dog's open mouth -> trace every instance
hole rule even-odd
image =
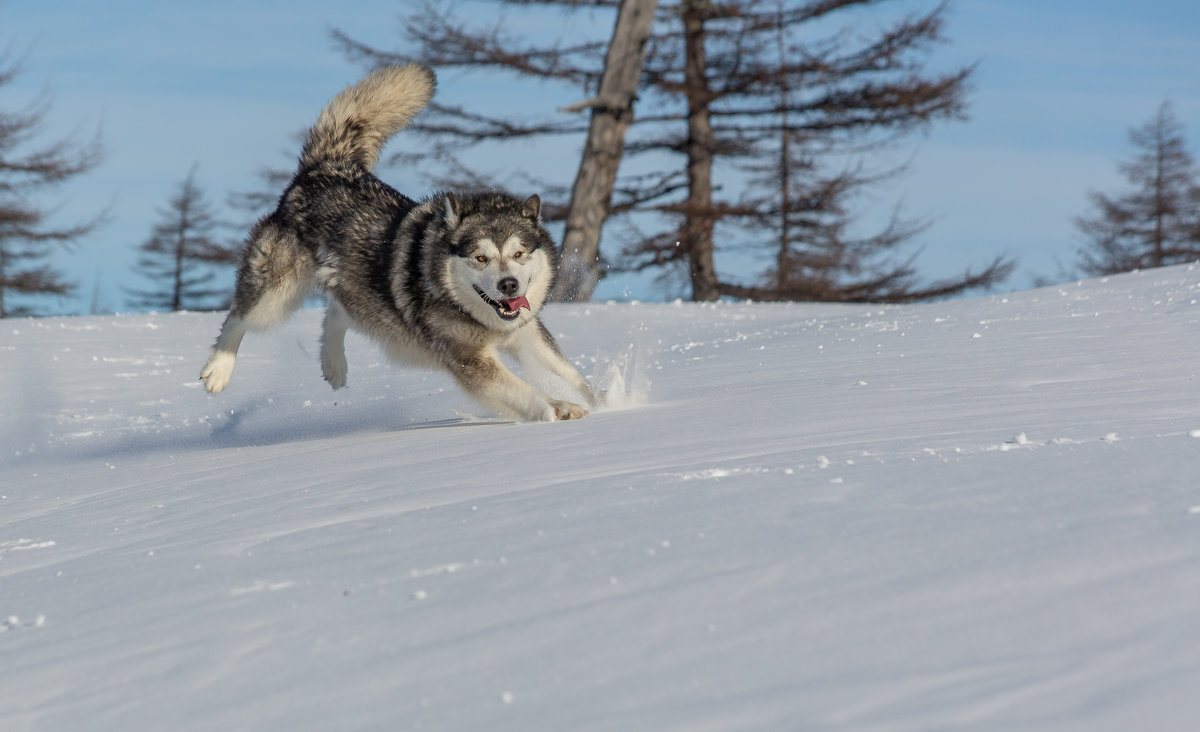
[[[502,299],[498,301],[491,298],[477,286],[473,286],[475,290],[484,301],[495,309],[500,318],[507,320],[512,320],[518,318],[520,308],[532,309],[525,295],[513,298]]]

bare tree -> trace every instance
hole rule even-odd
[[[739,133],[754,140],[755,155],[739,165],[752,176],[742,198],[727,208],[726,216],[738,221],[748,243],[774,253],[757,283],[736,283],[724,278],[718,285],[720,294],[760,300],[807,300],[861,302],[902,302],[950,296],[974,289],[992,287],[1010,275],[1016,263],[1000,255],[978,271],[967,270],[960,276],[922,285],[915,264],[917,254],[902,255],[900,251],[929,227],[927,222],[905,218],[897,207],[880,230],[862,234],[864,217],[854,205],[865,190],[904,173],[904,165],[869,173],[856,152],[863,139],[852,126],[848,137],[802,127],[804,116],[793,103],[805,93],[804,77],[813,75],[815,66],[789,38],[788,5],[776,0],[773,25],[770,8],[762,8],[749,35],[762,50],[755,75],[762,83],[762,99],[773,84],[777,113],[753,113],[750,126],[743,122]],[[907,87],[922,103],[879,125],[902,132],[910,125],[928,124],[924,118],[960,114],[963,70],[930,87],[917,84]],[[893,28],[894,35],[884,46],[899,49],[936,30],[938,8],[933,15],[911,17]],[[867,148],[873,151],[877,143],[868,137]],[[879,147],[891,142],[885,137]]]
[[[765,299],[806,299],[850,301],[903,301],[938,297],[996,284],[1010,274],[1015,264],[1000,256],[979,271],[921,286],[912,256],[898,256],[896,252],[924,230],[926,224],[907,220],[895,212],[881,231],[868,235],[852,235],[863,215],[850,204],[866,188],[901,173],[903,167],[872,174],[849,162],[894,145],[909,133],[928,130],[934,122],[962,118],[971,67],[930,74],[925,68],[929,48],[942,40],[946,4],[879,23],[865,34],[859,25],[821,34],[848,11],[882,4],[887,0],[820,0],[787,4],[776,0],[740,0],[730,3],[690,0],[684,4],[683,70],[652,58],[647,65],[662,75],[651,80],[666,92],[674,87],[688,103],[686,140],[668,137],[651,144],[661,149],[682,149],[688,162],[688,198],[673,209],[683,216],[679,229],[647,237],[626,249],[636,269],[686,260],[694,299],[714,299],[719,295]],[[725,242],[775,240],[773,261],[758,284],[738,283],[717,275],[712,264],[715,235]],[[711,181],[732,176],[718,167],[723,162],[754,174],[740,197],[723,196]],[[669,59],[674,56],[667,44],[657,49]]]
[[[1119,163],[1120,171],[1133,188],[1118,197],[1092,191],[1089,196],[1094,211],[1089,215],[1076,218],[1075,225],[1086,239],[1086,246],[1080,249],[1080,270],[1089,275],[1101,275],[1193,261],[1200,258],[1200,188],[1193,159],[1186,149],[1182,126],[1175,117],[1169,102],[1163,102],[1154,118],[1141,127],[1129,130],[1130,141],[1136,151],[1133,158]]]
[[[219,241],[215,233],[220,224],[196,181],[196,166],[193,167],[165,208],[159,208],[160,222],[154,226],[151,237],[141,245],[142,256],[137,265],[141,274],[154,283],[154,288],[145,290],[129,290],[137,299],[135,306],[172,311],[216,309],[227,307],[231,287],[209,287],[216,274],[212,266],[236,264],[238,254],[237,248]]]
[[[77,285],[70,281],[49,262],[56,248],[68,248],[104,222],[104,212],[85,222],[65,225],[51,223],[56,217],[54,207],[38,203],[42,194],[94,168],[101,160],[99,135],[81,144],[66,140],[40,145],[35,141],[43,129],[50,109],[50,98],[44,94],[29,105],[16,111],[0,110],[0,318],[33,314],[32,307],[14,301],[13,296],[69,295]],[[21,73],[21,64],[7,54],[0,58],[0,88],[9,83]]]

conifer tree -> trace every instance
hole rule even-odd
[[[1131,186],[1124,194],[1113,195],[1092,191],[1089,196],[1093,211],[1076,219],[1076,226],[1086,240],[1080,251],[1080,268],[1086,275],[1103,275],[1193,261],[1200,259],[1200,191],[1195,164],[1185,145],[1182,125],[1176,118],[1169,102],[1163,102],[1154,118],[1142,126],[1129,131],[1129,139],[1136,152],[1132,158],[1119,163],[1119,170]]]
[[[69,140],[41,144],[37,139],[45,126],[50,107],[49,97],[44,95],[20,110],[0,109],[0,318],[35,314],[33,307],[25,302],[27,297],[62,296],[71,294],[77,286],[51,263],[55,250],[68,249],[104,221],[103,212],[90,220],[71,224],[58,223],[55,207],[42,201],[44,194],[93,169],[101,160],[99,135],[81,145]],[[0,89],[11,82],[21,73],[21,64],[6,57],[0,58]]]
[[[237,247],[219,241],[215,233],[220,225],[211,205],[196,182],[197,169],[194,165],[165,207],[159,207],[160,222],[153,227],[151,236],[140,246],[142,255],[137,264],[138,271],[153,284],[149,289],[127,291],[137,299],[132,304],[136,307],[171,311],[220,309],[227,306],[231,292],[231,286],[211,286],[219,268],[237,263],[238,253]]]

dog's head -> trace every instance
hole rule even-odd
[[[446,263],[445,284],[452,297],[464,311],[482,324],[494,330],[506,331],[518,327],[534,316],[547,299],[556,272],[557,254],[552,239],[541,223],[539,196],[534,195],[522,201],[501,192],[462,195],[444,194],[444,224],[448,232],[450,255]]]

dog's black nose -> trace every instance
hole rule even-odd
[[[514,277],[504,277],[497,282],[497,288],[502,295],[510,297],[516,294],[519,288],[519,281]]]

